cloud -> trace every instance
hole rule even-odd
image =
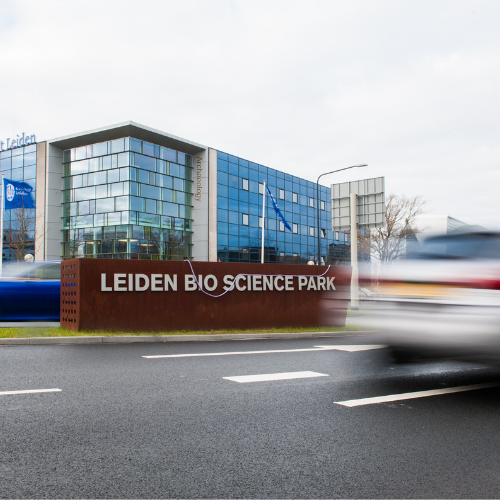
[[[371,167],[324,178],[325,183],[384,175],[390,192],[424,195],[437,212],[479,223],[496,223],[500,216],[495,190],[500,159],[497,143],[497,118],[499,114],[500,52],[496,22],[500,13],[499,2],[482,0],[336,1],[162,1],[27,1],[22,3],[3,1],[0,23],[0,50],[3,68],[0,89],[3,101],[1,136],[8,136],[27,129],[46,139],[130,119],[314,181],[320,173],[356,163],[368,163]]]

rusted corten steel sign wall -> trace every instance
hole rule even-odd
[[[305,265],[223,263],[207,262],[123,260],[113,259],[74,259],[62,262],[61,295],[61,326],[70,330],[151,331],[261,328],[284,327],[343,326],[345,322],[351,271],[350,267],[309,266]]]

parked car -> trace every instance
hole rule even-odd
[[[4,265],[0,279],[0,321],[11,320],[50,320],[59,321],[60,315],[60,287],[61,263],[57,261],[37,261],[33,262],[17,262]]]
[[[388,345],[396,362],[405,362],[425,358],[468,356],[495,362],[500,361],[500,233],[476,230],[451,233],[441,236],[431,237],[424,241],[419,250],[404,260],[394,262],[383,270],[377,292],[366,300],[374,309],[374,325],[380,333],[382,341]]]

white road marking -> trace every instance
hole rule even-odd
[[[336,346],[315,346],[312,348],[297,349],[277,350],[244,351],[228,352],[205,353],[166,355],[156,355],[143,356],[141,357],[149,359],[168,358],[199,357],[216,356],[242,355],[253,354],[287,353],[300,352],[314,352],[326,350],[338,350],[352,352],[384,348],[384,345],[340,345]]]
[[[439,389],[398,394],[360,399],[337,402],[335,404],[351,407],[396,401],[420,398],[445,394],[455,393],[468,391],[488,388],[500,386],[500,382],[493,382],[491,383],[477,384],[465,386],[461,386]]]
[[[53,389],[48,389],[28,390],[12,391],[8,391],[0,392],[0,396],[7,395],[29,394],[43,393],[58,392],[62,392],[62,390],[60,389],[55,388]]]
[[[341,345],[337,346],[314,346],[320,348],[327,350],[331,350],[331,349],[344,351],[349,352],[355,352],[368,350],[381,349],[387,347],[386,345]]]
[[[304,378],[323,377],[330,375],[307,371],[302,372],[291,372],[268,374],[254,375],[242,376],[222,377],[224,379],[240,383],[259,382],[296,379]]]

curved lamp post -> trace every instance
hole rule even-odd
[[[317,265],[319,265],[321,260],[320,253],[320,221],[319,202],[320,204],[319,195],[319,182],[320,178],[326,175],[353,168],[359,168],[369,166],[366,164],[361,164],[359,165],[355,165],[335,170],[330,172],[324,173],[319,176],[317,180],[317,197],[316,201],[317,207]]]

